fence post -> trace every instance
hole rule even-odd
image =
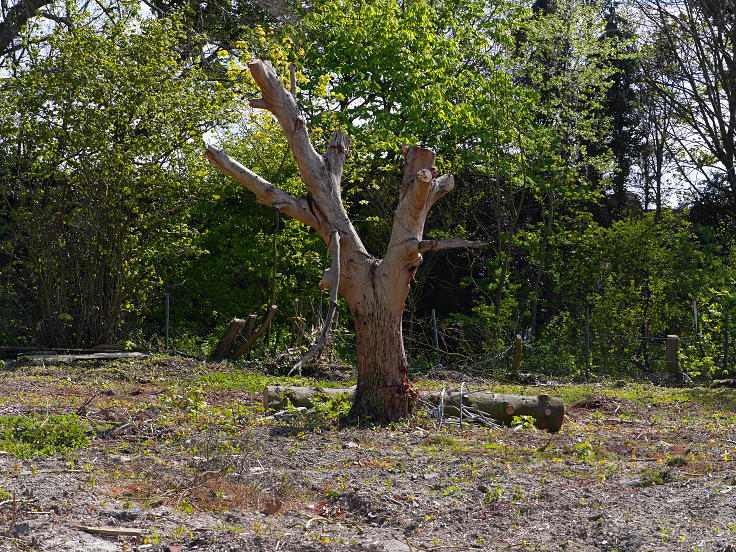
[[[170,318],[170,293],[166,293],[165,296],[165,351],[168,352],[169,350],[169,340]]]
[[[514,366],[513,370],[517,375],[520,371],[520,365],[522,356],[523,344],[521,335],[517,334],[515,337],[515,343]]]
[[[680,371],[678,354],[679,344],[679,336],[675,335],[667,335],[666,342],[665,361],[667,374],[670,380],[676,382],[682,381],[682,375]]]
[[[441,367],[441,362],[439,349],[438,332],[437,326],[436,313],[434,308],[432,308],[432,318],[433,330],[434,346],[435,348],[437,365]]]
[[[697,301],[693,299],[693,314],[694,318],[695,334],[698,337],[700,337],[699,319],[698,316]]]

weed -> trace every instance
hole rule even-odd
[[[642,470],[639,474],[640,485],[644,487],[660,485],[667,483],[673,480],[670,470],[651,467],[649,467]]]
[[[286,411],[292,421],[297,421],[305,431],[317,431],[336,427],[340,419],[349,413],[351,404],[346,394],[340,394],[338,395],[332,395],[318,396],[312,400],[313,407],[308,409],[298,408],[291,404],[287,405]]]
[[[439,434],[428,436],[425,441],[429,444],[444,446],[454,448],[460,447],[458,443],[453,437]]]
[[[577,443],[575,446],[575,453],[578,458],[586,462],[592,462],[595,457],[595,453],[593,447],[589,441],[586,441],[581,443]]]
[[[681,467],[686,466],[691,461],[685,456],[680,455],[676,455],[668,459],[666,463],[668,467]]]
[[[522,416],[513,416],[511,424],[514,429],[521,430],[525,430],[530,429],[535,427],[535,419],[533,416],[526,415]]]

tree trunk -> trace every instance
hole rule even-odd
[[[403,344],[402,329],[402,317],[404,302],[391,304],[391,297],[380,296],[376,290],[370,300],[357,305],[351,305],[356,334],[357,358],[357,382],[356,397],[349,415],[350,419],[357,421],[367,421],[371,423],[382,423],[403,418],[411,411],[415,394],[408,381],[408,365]]]

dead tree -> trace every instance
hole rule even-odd
[[[317,154],[310,140],[305,120],[291,92],[285,88],[271,65],[260,60],[252,60],[247,65],[263,97],[250,101],[251,107],[269,110],[280,123],[308,191],[304,197],[293,197],[230,158],[224,151],[208,146],[204,155],[213,164],[255,194],[258,202],[271,206],[315,229],[329,246],[334,235],[339,237],[339,271],[331,270],[322,281],[325,287],[335,286],[350,308],[356,333],[358,379],[356,393],[350,417],[380,423],[397,420],[410,413],[415,394],[409,383],[402,334],[402,315],[411,280],[422,261],[422,253],[447,249],[469,247],[483,244],[461,239],[439,240],[422,240],[428,210],[441,198],[453,189],[455,179],[450,175],[439,176],[434,168],[435,153],[420,147],[405,148],[405,168],[389,244],[383,259],[377,258],[368,253],[349,218],[341,199],[341,179],[349,145],[349,137],[340,131],[334,134],[324,155]],[[339,278],[332,277],[338,271]]]

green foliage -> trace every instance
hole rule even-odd
[[[198,181],[188,170],[203,132],[224,120],[223,109],[231,95],[222,86],[206,81],[197,65],[185,65],[174,47],[186,37],[178,23],[170,18],[149,22],[123,12],[120,18],[93,25],[86,14],[74,14],[79,25],[72,31],[58,26],[43,49],[34,50],[26,66],[17,68],[13,78],[3,81],[0,107],[3,123],[0,127],[0,170],[3,176],[2,249],[4,253],[3,284],[12,286],[11,301],[26,303],[27,318],[40,321],[37,329],[41,342],[61,346],[95,345],[118,338],[127,315],[140,312],[153,286],[160,282],[154,266],[157,257],[184,258],[195,253],[193,230],[181,216]]]
[[[89,445],[90,439],[87,433],[87,427],[77,415],[54,415],[46,417],[36,416],[30,417],[12,416],[0,416],[0,449],[20,458],[29,458],[35,456],[64,455],[74,450]]]
[[[640,486],[645,487],[661,485],[671,482],[673,478],[671,470],[653,467],[649,467],[643,469],[639,474],[639,482]]]

